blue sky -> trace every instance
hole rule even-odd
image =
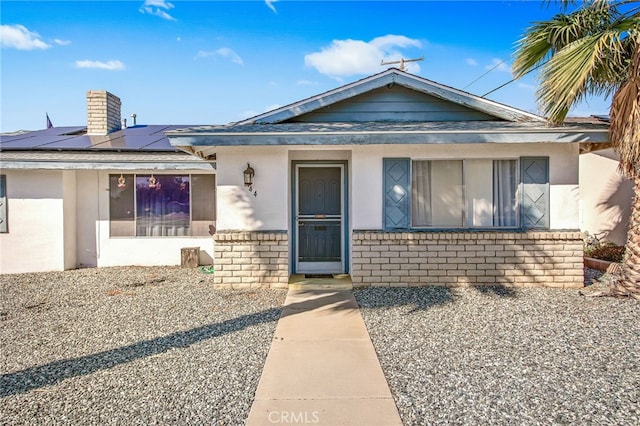
[[[34,1],[1,1],[1,132],[45,128],[45,112],[56,126],[84,125],[86,121],[86,90],[108,90],[121,98],[123,119],[136,112],[139,124],[220,124],[235,121],[321,93],[386,69],[379,62],[424,56],[424,61],[411,64],[407,71],[481,96],[512,79],[511,66],[514,44],[533,21],[548,19],[557,12],[556,6],[534,1],[351,1],[185,1],[173,0],[32,2]],[[532,74],[492,93],[486,97],[531,112],[537,112],[535,98],[536,76]],[[607,114],[610,103],[605,99],[594,99],[575,108],[571,115]]]

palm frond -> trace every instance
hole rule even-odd
[[[615,28],[601,33],[581,38],[568,45],[554,55],[542,68],[540,76],[541,83],[537,92],[537,97],[542,108],[552,123],[559,123],[563,121],[570,107],[583,99],[588,95],[605,95],[614,93],[620,84],[622,76],[621,70],[625,69],[624,58],[624,45],[620,38],[620,34]]]
[[[598,0],[570,14],[560,14],[556,15],[548,21],[537,22],[526,30],[524,37],[517,42],[513,69],[515,78],[519,78],[541,63],[546,61],[551,57],[569,45],[581,39],[605,30],[621,16],[615,7],[606,1]]]

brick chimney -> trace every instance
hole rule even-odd
[[[87,135],[104,135],[121,129],[121,100],[116,96],[104,90],[91,90],[87,92]]]

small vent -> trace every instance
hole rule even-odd
[[[305,274],[305,278],[307,279],[312,278],[325,278],[329,279],[333,278],[333,275],[331,274]]]

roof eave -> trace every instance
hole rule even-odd
[[[172,146],[182,149],[189,147],[250,146],[303,145],[381,145],[404,144],[448,144],[503,143],[608,143],[608,131],[601,129],[577,130],[570,129],[554,128],[537,131],[528,130],[490,131],[483,132],[467,131],[424,131],[390,132],[275,132],[258,133],[254,132],[236,133],[182,133],[168,136]]]

